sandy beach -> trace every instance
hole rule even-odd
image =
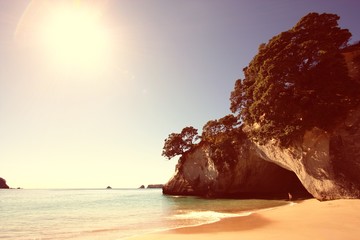
[[[131,238],[133,240],[144,240],[167,239],[181,240],[190,239],[205,240],[220,239],[224,240],[229,239],[253,240],[264,239],[288,239],[295,240],[300,239],[333,240],[344,239],[348,240],[360,238],[360,200],[339,200],[322,202],[312,199],[295,204],[279,207],[258,212],[245,217],[241,217],[227,218],[215,223],[192,227],[182,228],[159,233],[145,235]]]

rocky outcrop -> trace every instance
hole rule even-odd
[[[155,188],[162,188],[163,186],[163,184],[150,184],[146,187],[150,189]]]
[[[306,189],[316,198],[320,200],[325,200],[345,198],[360,198],[360,105],[358,107],[350,111],[345,119],[337,124],[332,130],[328,132],[315,128],[305,133],[301,142],[294,143],[286,149],[279,146],[276,141],[271,141],[264,145],[257,145],[258,149],[258,154],[265,160],[276,164],[295,173]],[[348,70],[349,77],[356,81],[360,81],[360,43],[359,43],[344,49],[343,54]]]
[[[309,194],[320,200],[326,200],[346,198],[360,198],[360,106],[349,112],[346,118],[339,122],[328,132],[315,128],[306,132],[301,140],[295,141],[288,147],[282,147],[275,139],[261,145],[254,142],[249,139],[244,139],[230,147],[226,146],[227,151],[233,152],[232,157],[226,157],[219,160],[215,149],[209,144],[203,143],[195,147],[192,151],[185,154],[180,158],[175,174],[163,188],[164,194],[211,196],[215,197],[266,198],[283,198],[288,192],[297,197],[303,197]],[[355,81],[360,81],[360,43],[344,49],[343,53],[350,77]]]
[[[164,194],[171,195],[182,195],[187,196],[198,195],[194,190],[189,182],[185,179],[183,175],[183,171],[179,171],[179,167],[176,167],[176,171],[173,177],[164,185],[162,189]]]
[[[259,155],[265,160],[276,164],[295,173],[306,189],[316,198],[320,200],[325,200],[345,198],[360,198],[360,108],[351,110],[347,118],[336,126],[332,132],[326,132],[316,128],[310,131],[306,132],[301,143],[295,144],[290,147],[285,149],[280,147],[275,141],[262,145],[257,145]]]
[[[304,197],[309,193],[314,197],[320,200],[326,200],[346,198],[360,198],[360,107],[349,112],[347,118],[341,122],[330,132],[315,128],[305,133],[302,140],[286,148],[282,147],[274,140],[262,145],[257,144],[247,139],[243,140],[234,146],[237,158],[224,161],[216,161],[214,150],[210,145],[201,144],[192,151],[184,155],[180,159],[175,175],[163,188],[164,194],[174,194],[225,197],[256,198],[285,198],[289,192],[295,197]]]
[[[182,156],[177,167],[177,171],[171,180],[164,186],[163,190],[164,194],[179,195],[194,195],[206,197],[256,198],[275,199],[287,199],[290,192],[295,197],[301,198],[310,196],[304,188],[294,173],[289,171],[274,164],[261,159],[256,150],[257,148],[252,142],[246,140],[237,145],[237,159],[219,162],[216,161],[214,149],[208,144],[202,144],[191,152]]]
[[[0,189],[9,189],[9,187],[6,183],[6,180],[2,178],[0,178]]]

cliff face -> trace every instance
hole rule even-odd
[[[345,198],[360,198],[360,106],[348,113],[347,117],[340,122],[329,132],[316,128],[306,132],[301,141],[295,142],[287,148],[282,147],[274,140],[262,145],[257,144],[248,139],[243,140],[226,147],[225,152],[229,151],[235,153],[230,157],[225,156],[221,161],[217,160],[217,150],[210,145],[205,143],[198,146],[190,152],[181,157],[175,174],[163,188],[164,194],[192,195],[222,197],[258,198],[285,198],[289,192],[295,197],[303,197],[309,194],[320,200],[327,200]],[[354,81],[360,81],[360,43],[348,48],[343,52],[349,75]]]
[[[314,197],[320,200],[325,200],[345,198],[360,198],[360,107],[349,113],[348,117],[342,122],[330,133],[316,128],[305,133],[302,142],[295,143],[287,148],[280,147],[275,140],[262,145],[254,143],[247,139],[234,146],[236,153],[236,159],[219,163],[214,157],[214,151],[210,145],[203,144],[181,158],[176,174],[163,188],[164,194],[179,194],[221,197],[259,198],[287,198],[287,193],[291,193],[294,197],[304,197],[309,193]]]
[[[298,178],[309,193],[319,200],[327,200],[345,198],[360,198],[360,177],[358,174],[360,170],[360,139],[359,124],[350,126],[345,123],[339,126],[334,132],[328,133],[319,129],[314,129],[305,133],[304,137],[302,142],[285,149],[281,148],[274,142],[270,142],[264,145],[258,145],[258,153],[265,160],[279,165],[295,173]],[[357,122],[360,120],[360,110],[358,116]]]
[[[235,145],[237,152],[236,159],[218,163],[214,157],[214,149],[208,144],[203,144],[190,153],[181,158],[175,174],[171,180],[164,186],[163,191],[165,194],[186,195],[196,195],[206,197],[225,197],[248,198],[287,199],[290,192],[294,197],[301,197],[310,196],[304,188],[294,173],[262,159],[257,152],[257,146],[247,140],[238,145]]]
[[[295,173],[305,188],[316,198],[320,200],[327,200],[345,198],[360,198],[360,106],[350,111],[345,119],[337,124],[330,133],[319,129],[315,128],[305,133],[302,142],[295,143],[290,147],[285,149],[280,147],[276,142],[269,142],[264,145],[257,145],[259,155],[265,160],[276,164]],[[344,53],[345,60],[348,66],[349,76],[355,81],[359,81],[360,77],[360,51],[358,45],[355,50],[350,48],[351,51]]]
[[[0,179],[0,189],[3,188],[8,189],[9,187],[6,183],[5,179],[1,178]]]

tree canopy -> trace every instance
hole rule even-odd
[[[194,145],[198,138],[198,130],[191,126],[190,127],[186,127],[180,132],[182,133],[172,133],[163,141],[165,141],[162,153],[162,156],[164,156],[170,159],[177,155],[180,155],[190,150]]]
[[[351,36],[349,31],[338,26],[339,15],[310,13],[305,16],[291,29],[281,33],[260,46],[257,54],[243,71],[244,79],[237,80],[230,97],[231,104],[230,109],[233,113],[217,120],[209,120],[202,129],[201,141],[210,143],[215,153],[214,159],[219,162],[231,162],[236,160],[236,144],[246,138],[242,123],[246,123],[246,134],[252,139],[262,144],[271,139],[278,139],[282,145],[288,145],[293,139],[301,138],[306,130],[316,127],[328,131],[355,106],[360,103],[360,79],[356,80],[350,78],[343,54],[344,50],[349,50],[348,42]],[[199,137],[196,129],[192,127],[186,127],[179,133],[171,133],[165,141],[162,154],[169,159],[177,155],[181,155],[193,149]],[[353,60],[360,62],[358,58]]]
[[[338,25],[339,16],[332,14],[326,14],[310,13],[301,19],[293,28],[274,37],[268,43],[260,45],[258,53],[244,70],[244,79],[237,80],[230,98],[231,102],[231,111],[247,124],[253,127],[250,135],[261,143],[273,138],[278,139],[285,144],[295,137],[300,136],[306,130],[315,126],[327,130],[340,118],[344,115],[349,108],[358,102],[359,84],[348,77],[347,70],[341,51],[347,44],[352,34],[346,29],[341,29]]]
[[[202,134],[201,139],[202,137],[202,141],[214,142],[214,141],[219,134],[227,134],[239,125],[238,120],[234,115],[230,114],[229,114],[217,120],[211,120],[206,123],[203,127]]]

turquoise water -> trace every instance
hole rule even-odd
[[[89,239],[121,239],[141,234],[187,226],[198,225],[217,221],[221,218],[246,215],[255,209],[266,208],[287,204],[283,201],[249,200],[229,200],[223,199],[213,200],[190,197],[163,196],[160,189],[113,189],[109,190],[97,189],[43,190],[21,190],[11,189],[9,190],[0,190],[0,239],[15,240]]]

